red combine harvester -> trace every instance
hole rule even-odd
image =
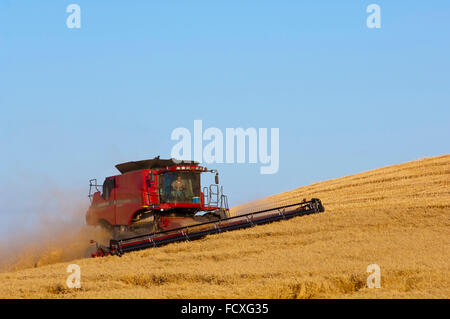
[[[121,238],[125,234],[142,230],[154,232],[181,227],[186,225],[229,217],[227,198],[223,193],[223,188],[219,188],[218,172],[199,166],[197,162],[177,161],[172,159],[166,160],[157,158],[149,160],[130,162],[116,165],[116,168],[123,174],[106,178],[102,186],[98,185],[95,179],[90,181],[90,187],[89,196],[91,200],[91,205],[86,215],[86,221],[88,225],[99,225],[111,231],[114,239]],[[200,175],[205,172],[215,173],[215,183],[201,189],[201,182]]]
[[[197,239],[208,234],[247,227],[306,214],[324,212],[320,199],[304,200],[298,203],[245,214],[233,217],[229,216],[228,200],[219,184],[218,172],[201,166],[196,162],[156,158],[150,160],[136,161],[115,165],[122,174],[105,178],[103,185],[98,185],[96,179],[90,180],[89,196],[91,205],[86,214],[86,221],[88,225],[100,226],[110,231],[112,238],[108,246],[97,246],[93,257],[109,255],[122,255],[124,252],[158,246],[176,241]],[[206,172],[215,173],[215,183],[201,189],[201,174]]]

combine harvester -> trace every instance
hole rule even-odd
[[[110,231],[112,237],[108,246],[96,245],[96,252],[90,255],[96,257],[110,255],[121,255],[126,252],[158,246],[174,242],[194,240],[211,234],[250,227],[260,224],[287,219],[302,215],[324,212],[324,207],[319,199],[314,198],[309,201],[304,200],[298,203],[239,215],[230,218],[227,196],[223,194],[223,187],[219,187],[219,178],[217,170],[209,170],[205,167],[199,166],[197,162],[156,158],[149,160],[131,162],[115,165],[122,174],[105,178],[103,185],[98,185],[96,179],[90,180],[89,196],[91,204],[86,214],[86,221],[88,225],[100,226]],[[201,189],[200,175],[206,172],[215,173],[215,183]]]

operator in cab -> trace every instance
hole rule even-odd
[[[181,176],[177,176],[177,179],[173,182],[172,183],[172,188],[175,194],[175,199],[176,201],[181,200],[184,196],[185,185],[183,181],[181,180]]]

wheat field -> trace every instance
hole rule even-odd
[[[14,271],[0,273],[0,298],[450,298],[450,154],[387,167],[306,186],[233,208],[232,213],[237,214],[251,210],[296,202],[305,198],[317,197],[321,199],[326,209],[325,213],[305,216],[242,230],[213,235],[194,242],[184,242],[126,254],[121,258],[117,256],[93,259],[80,259],[68,262],[60,262]],[[68,289],[65,282],[68,275],[66,268],[71,262],[81,266],[81,289]],[[381,271],[381,288],[366,288],[367,268],[369,264],[379,264]]]

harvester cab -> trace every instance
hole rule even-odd
[[[161,159],[157,157],[150,160],[127,162],[115,166],[121,174],[107,177],[102,185],[98,184],[96,179],[90,180],[89,195],[91,204],[86,214],[86,221],[88,225],[99,225],[111,231],[114,239],[133,234],[138,234],[144,232],[155,232],[195,224],[229,218],[228,198],[223,192],[223,187],[219,186],[219,176],[217,170],[210,170],[193,161],[181,161],[173,159]],[[201,188],[201,177],[203,173],[215,173],[215,183]]]

